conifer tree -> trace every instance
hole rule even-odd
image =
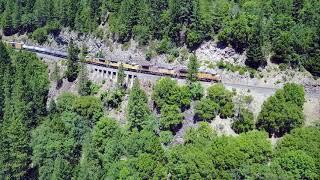
[[[27,172],[30,159],[29,136],[29,132],[26,125],[28,123],[25,109],[27,105],[23,99],[22,84],[22,79],[18,76],[15,82],[13,88],[11,95],[8,88],[6,90],[6,103],[4,120],[3,125],[1,128],[1,139],[0,144],[1,148],[0,157],[0,168],[2,172],[0,174],[6,177],[10,177],[14,179],[20,179],[24,177]]]
[[[1,147],[0,158],[0,175],[4,175],[4,177],[10,177],[13,179],[19,179],[25,176],[27,172],[30,159],[30,150],[28,145],[29,137],[28,130],[25,125],[20,118],[15,118],[11,119],[6,119],[1,129],[1,139],[0,143]]]
[[[10,68],[10,58],[6,48],[2,42],[0,42],[0,123],[3,115],[3,112],[5,96],[4,97],[5,93],[5,74],[8,73],[8,69]]]
[[[62,85],[63,81],[60,75],[60,68],[57,63],[56,61],[54,64],[54,69],[52,75],[52,80],[56,82],[56,89],[59,89]]]
[[[88,78],[88,74],[86,66],[84,63],[80,63],[79,68],[79,74],[78,91],[79,95],[83,96],[87,96],[91,94],[91,90],[90,85],[91,87],[91,82]]]
[[[136,128],[140,131],[146,123],[147,120],[150,115],[150,110],[148,106],[148,99],[144,91],[141,89],[140,84],[138,79],[135,79],[134,83],[129,96],[128,108],[128,112],[127,116],[128,120],[130,123],[130,129]]]
[[[9,36],[7,35],[12,35],[14,31],[13,30],[13,21],[12,17],[13,9],[12,11],[13,5],[13,1],[7,1],[6,7],[4,12],[2,16],[2,27],[4,35]]]
[[[264,55],[262,51],[262,40],[263,38],[261,32],[261,24],[260,19],[257,24],[257,28],[255,29],[253,34],[252,39],[249,43],[248,49],[247,52],[247,58],[245,62],[246,65],[248,66],[256,69],[262,66],[266,65],[266,61],[264,57]]]
[[[189,82],[192,83],[197,81],[197,76],[199,65],[197,61],[197,57],[194,55],[193,55],[189,58],[188,69],[188,77],[187,77]]]
[[[121,89],[123,88],[125,84],[124,85],[125,81],[125,77],[126,77],[124,70],[123,64],[121,63],[118,69],[117,78],[117,87]]]
[[[78,73],[78,66],[77,62],[78,56],[78,49],[74,43],[72,39],[69,44],[68,53],[68,62],[67,67],[66,76],[68,80],[68,81],[73,82],[75,80],[76,80]]]
[[[59,156],[55,159],[54,164],[54,166],[52,176],[51,178],[57,180],[62,180],[69,179],[71,178],[70,169],[70,163],[62,158],[63,157]]]

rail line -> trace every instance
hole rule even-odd
[[[90,57],[86,57],[84,62],[88,63],[101,66],[109,67],[117,69],[121,67],[128,71],[138,72],[146,74],[150,74],[162,76],[167,76],[171,77],[176,78],[186,79],[188,75],[188,68],[179,66],[177,67],[166,67],[150,64],[152,63],[144,62],[137,63],[117,61],[101,58]],[[68,53],[62,51],[34,46],[27,45],[23,43],[13,42],[7,42],[5,43],[16,49],[25,50],[33,52],[40,53],[65,58],[68,56]],[[195,74],[195,78],[200,81],[215,82],[219,82],[222,80],[218,74],[204,71],[200,71]]]
[[[36,53],[38,56],[42,57],[46,57],[54,59],[67,59],[68,54],[65,52],[54,50],[33,46],[26,46],[30,48],[23,48],[23,43],[9,42],[5,42],[14,48]],[[242,88],[250,88],[258,90],[264,90],[270,92],[268,93],[276,91],[279,87],[270,87],[253,85],[229,82],[222,82],[220,78],[218,82],[220,82],[227,86],[231,87]],[[132,72],[137,73],[143,75],[150,75],[154,76],[161,77],[165,76],[170,77],[177,79],[186,79],[186,76],[179,76],[164,74],[160,74],[158,73],[156,74],[149,71],[137,70],[138,69],[123,68],[128,72]],[[95,62],[91,61],[86,61],[85,63],[89,65],[94,65],[106,68],[109,68],[117,70],[119,66],[112,66],[105,64]],[[313,89],[311,86],[305,85],[306,92],[310,95],[315,96],[319,96],[319,94],[309,89]],[[202,83],[209,85],[211,81],[203,80],[202,79]]]

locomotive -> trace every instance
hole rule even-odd
[[[188,71],[186,67],[180,67],[176,68],[172,67],[168,67],[153,65],[149,63],[131,63],[109,60],[102,58],[91,58],[87,57],[85,60],[86,63],[95,65],[117,69],[122,65],[125,70],[129,71],[155,75],[162,76],[168,76],[173,78],[177,78],[184,79],[187,77]],[[68,54],[67,52],[60,51],[44,48],[34,46],[30,46],[23,43],[13,42],[5,42],[7,44],[15,49],[21,49],[33,52],[45,54],[62,58],[67,58]],[[219,75],[209,72],[199,71],[197,74],[197,78],[199,81],[214,82],[221,82],[221,79]]]

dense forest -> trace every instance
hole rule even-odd
[[[46,65],[31,53],[9,49],[0,41],[0,179],[318,179],[320,175],[320,130],[319,126],[303,127],[304,119],[302,111],[305,96],[303,87],[295,84],[287,84],[266,100],[256,122],[253,117],[252,112],[243,105],[238,109],[232,99],[235,93],[226,89],[222,84],[214,84],[206,90],[196,81],[197,61],[195,57],[190,58],[188,81],[187,85],[179,85],[176,81],[169,78],[160,78],[153,87],[152,98],[154,110],[148,104],[149,99],[137,79],[131,89],[127,89],[123,82],[123,71],[120,66],[116,87],[98,96],[93,92],[92,84],[86,75],[84,66],[73,63],[75,48],[71,43],[69,47],[69,55],[67,72],[63,76],[56,64],[49,77],[59,88],[62,78],[78,78],[78,94],[65,93],[47,103],[49,86],[48,71]],[[187,130],[182,144],[172,144],[173,137],[183,120],[182,112],[189,108],[192,101],[196,102],[195,113],[198,126]],[[240,136],[218,136],[209,124],[216,116],[234,118],[232,127]],[[107,116],[106,112],[119,106],[126,93],[128,97],[126,124],[122,125],[116,120]],[[274,147],[268,138],[272,136],[283,137]]]
[[[222,46],[230,45],[240,52],[246,51],[247,55],[246,65],[255,68],[266,65],[266,57],[271,57],[272,62],[281,63],[296,68],[304,68],[316,76],[320,76],[320,13],[320,1],[312,0],[152,0],[148,1],[140,0],[28,0],[21,1],[14,0],[0,0],[1,26],[5,35],[28,32],[32,33],[32,37],[40,42],[44,41],[47,34],[57,34],[62,27],[69,27],[80,32],[101,34],[97,26],[108,27],[110,32],[107,36],[124,43],[132,38],[138,40],[142,45],[154,40],[158,40],[161,48],[159,52],[172,54],[176,53],[172,47],[187,45],[191,50],[196,48],[202,42],[209,39],[218,40]]]

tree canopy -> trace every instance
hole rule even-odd
[[[246,51],[248,56],[246,62],[248,66],[255,68],[266,65],[265,57],[271,55],[274,62],[285,63],[294,67],[304,67],[314,75],[319,76],[320,64],[318,60],[320,55],[319,50],[320,38],[318,24],[320,24],[319,12],[320,2],[312,0],[248,0],[244,1],[222,0],[180,0],[176,1],[170,0],[151,1],[139,0],[84,0],[80,1],[74,0],[30,0],[21,1],[1,0],[0,5],[1,27],[5,36],[17,33],[32,32],[32,38],[41,43],[45,41],[48,34],[55,35],[63,26],[84,33],[92,33],[100,37],[107,23],[109,28],[106,36],[121,42],[126,42],[133,38],[141,44],[147,44],[152,40],[157,40],[159,44],[159,52],[174,54],[171,47],[185,45],[192,50],[196,48],[203,42],[209,39],[218,40],[225,45],[231,45],[238,51]]]

